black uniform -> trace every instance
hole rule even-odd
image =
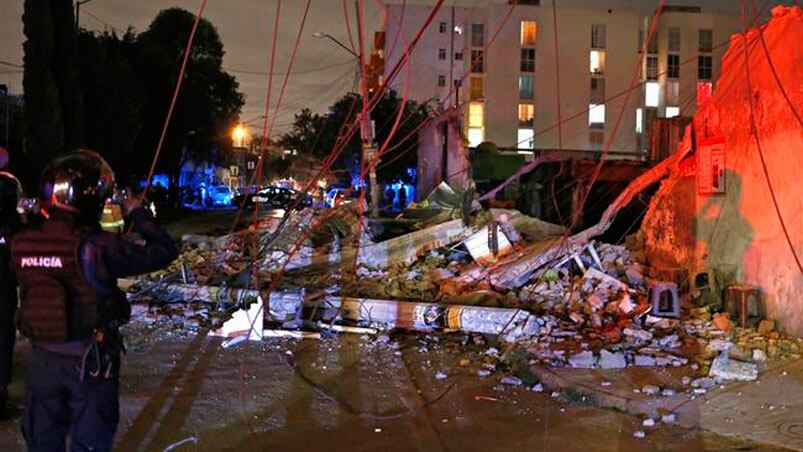
[[[8,397],[8,386],[11,380],[12,372],[13,353],[16,331],[14,324],[14,317],[17,307],[17,283],[11,267],[10,250],[11,240],[19,228],[19,216],[14,212],[2,212],[2,218],[0,218],[0,411],[5,410]]]
[[[22,292],[18,328],[34,343],[27,385],[23,431],[29,450],[65,450],[65,438],[70,435],[73,450],[110,450],[119,419],[119,355],[123,347],[117,328],[129,320],[130,308],[115,279],[154,271],[167,265],[177,257],[177,250],[166,232],[156,226],[147,210],[140,208],[131,212],[130,219],[145,243],[136,243],[127,237],[101,231],[97,223],[87,226],[78,224],[77,217],[57,208],[40,227],[18,233],[12,242],[12,256]]]

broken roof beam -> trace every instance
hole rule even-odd
[[[555,261],[567,255],[580,251],[591,239],[606,232],[614,222],[616,215],[638,195],[649,187],[665,178],[677,167],[679,163],[692,149],[688,148],[676,153],[634,179],[604,212],[599,223],[570,237],[558,240],[544,249],[544,243],[534,244],[522,255],[508,259],[491,269],[489,276],[491,284],[497,288],[510,290],[519,288],[527,283],[532,276],[538,269]]]

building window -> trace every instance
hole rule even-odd
[[[668,50],[671,52],[680,52],[681,40],[680,28],[675,27],[671,27],[668,31]]]
[[[657,82],[647,82],[645,85],[645,107],[658,107],[660,99],[660,84]]]
[[[438,75],[438,86],[441,87],[445,87],[446,85],[446,79],[444,75]]]
[[[520,99],[529,100],[534,100],[534,76],[530,75],[520,75],[518,80],[519,96]]]
[[[680,60],[680,55],[676,54],[668,54],[667,57],[667,78],[679,78]]]
[[[471,72],[478,73],[484,73],[484,50],[471,50]]]
[[[598,151],[602,150],[604,143],[604,134],[602,130],[591,130],[589,133],[589,142],[593,148],[593,149]]]
[[[656,80],[658,77],[658,58],[655,56],[648,56],[646,60],[646,78],[649,80]]]
[[[638,31],[638,52],[640,55],[643,51],[644,47],[644,30],[640,28]]]
[[[636,126],[635,130],[637,134],[641,134],[643,131],[643,109],[641,108],[637,108],[636,111]]]
[[[649,53],[653,54],[658,53],[658,34],[656,30],[653,34],[652,38],[649,42],[647,48],[648,53]]]
[[[518,135],[517,148],[522,149],[534,149],[534,132],[532,128],[525,128],[521,129],[518,129]]]
[[[532,46],[536,45],[537,39],[537,24],[533,21],[521,21],[521,37],[520,42],[522,46]]]
[[[697,106],[701,105],[707,102],[712,96],[712,83],[709,81],[700,81],[697,85]]]
[[[480,102],[471,102],[469,106],[469,127],[475,127],[480,128],[484,127],[484,104]]]
[[[698,35],[698,52],[705,52],[709,53],[712,52],[713,42],[713,34],[711,29],[700,29]]]
[[[454,58],[454,59],[458,61],[462,61],[463,59],[463,53],[461,52],[456,52]]]
[[[590,86],[590,104],[605,104],[605,80],[603,79],[592,78]]]
[[[666,118],[672,118],[676,117],[680,115],[680,108],[678,107],[668,107],[670,106],[666,107],[666,115],[665,113]]]
[[[712,56],[698,56],[698,79],[703,80],[712,80]]]
[[[439,33],[443,34],[446,32],[447,24],[446,22],[439,22]]]
[[[591,31],[591,48],[598,49],[604,49],[606,46],[606,28],[604,24],[593,24]]]
[[[589,65],[590,73],[594,75],[600,75],[604,73],[605,63],[605,51],[599,50],[590,50]]]
[[[484,77],[470,77],[470,97],[472,100],[484,98]]]
[[[534,124],[534,104],[530,103],[520,103],[518,107],[518,111],[519,127],[525,127],[530,126],[531,128]]]
[[[485,47],[485,24],[481,23],[473,23],[471,26],[471,43],[472,47]]]
[[[589,104],[589,127],[593,129],[600,129],[604,128],[605,122],[605,104]]]
[[[468,137],[469,147],[476,147],[480,145],[484,140],[484,128],[469,128],[468,133]]]
[[[439,49],[438,52],[438,59],[441,60],[445,60],[446,58],[446,50],[444,49]]]
[[[520,68],[521,72],[534,72],[535,68],[535,48],[521,48],[521,55]]]

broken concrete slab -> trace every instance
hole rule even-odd
[[[604,369],[621,369],[627,367],[627,362],[624,354],[620,352],[613,353],[603,349],[600,351],[599,366]]]
[[[721,380],[751,381],[758,379],[758,368],[756,364],[734,360],[729,358],[727,353],[721,353],[712,363],[709,376]]]

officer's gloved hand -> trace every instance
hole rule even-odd
[[[126,198],[125,202],[123,204],[124,213],[127,217],[133,210],[142,207],[142,201],[141,197],[133,195],[130,190],[127,189]]]

